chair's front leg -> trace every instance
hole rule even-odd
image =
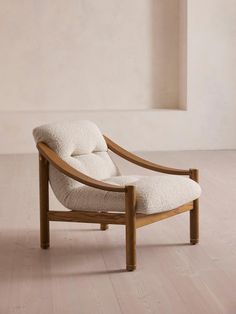
[[[136,198],[136,193],[135,186],[126,186],[127,190],[125,194],[125,203],[126,225],[126,267],[127,271],[132,271],[136,269],[136,214],[135,210]]]
[[[199,199],[198,199],[193,202],[193,210],[190,211],[190,243],[194,245],[198,243],[199,241]],[[198,182],[199,180],[199,173],[197,169],[191,169],[190,172],[190,178],[195,181]]]
[[[40,202],[40,241],[41,247],[42,249],[46,249],[48,248],[50,244],[49,235],[49,222],[48,218],[49,204],[49,192],[48,185],[49,167],[48,162],[40,153],[39,158],[39,174]]]

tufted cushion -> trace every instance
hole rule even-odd
[[[107,146],[105,141],[100,131],[96,125],[89,121],[83,120],[81,121],[61,122],[45,125],[38,127],[33,130],[33,134],[36,142],[45,142],[52,150],[58,154],[61,158],[71,156],[75,156],[88,154],[96,152],[107,152]]]
[[[38,127],[33,130],[33,134],[36,142],[44,142],[66,162],[76,169],[90,176],[99,180],[107,179],[107,178],[118,175],[119,173],[118,169],[111,159],[107,151],[108,149],[105,141],[98,127],[93,123],[89,121],[68,121],[66,122],[61,122]],[[57,170],[54,167],[50,166],[50,183],[55,194],[60,201],[64,194],[74,188],[82,185],[80,183],[63,175]]]
[[[76,169],[96,179],[119,185],[132,184],[136,186],[137,190],[137,212],[146,213],[151,213],[164,211],[173,209],[198,198],[201,193],[200,186],[192,180],[184,177],[171,175],[143,176],[122,176],[107,152],[107,145],[101,133],[95,124],[89,121],[78,121],[76,122],[67,122],[44,125],[34,129],[33,134],[36,142],[44,142],[51,148],[66,162]],[[50,184],[58,200],[66,207],[73,210],[110,211],[124,211],[124,193],[109,192],[86,186],[66,176],[50,165],[49,172]]]

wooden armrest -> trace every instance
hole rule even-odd
[[[126,150],[115,143],[110,139],[104,135],[103,135],[109,149],[121,157],[137,165],[147,169],[159,172],[168,174],[181,175],[190,175],[191,170],[188,170],[176,169],[163,166],[157,164],[146,160]]]
[[[41,142],[37,144],[37,147],[41,155],[51,164],[57,169],[64,174],[73,179],[86,185],[99,189],[107,191],[120,192],[126,192],[126,189],[127,190],[125,186],[119,186],[103,182],[92,178],[84,174],[72,167],[67,163],[60,158],[57,154],[44,143],[42,142]]]

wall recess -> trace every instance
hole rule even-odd
[[[187,0],[132,0],[128,1],[110,0],[88,0],[49,2],[33,0],[22,3],[11,1],[1,20],[2,30],[2,43],[0,56],[2,65],[0,74],[1,96],[1,111],[15,111],[17,106],[17,111],[44,111],[114,110],[186,109],[186,66]]]

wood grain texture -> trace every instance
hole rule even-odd
[[[119,213],[92,212],[88,211],[70,211],[66,210],[68,211],[49,211],[48,213],[48,217],[50,221],[79,222],[87,223],[106,224],[125,224],[125,214]]]
[[[98,212],[84,211],[68,211],[70,210],[62,211],[58,211],[50,210],[47,214],[49,221],[74,222],[93,223],[105,225],[105,228],[107,224],[116,224],[125,225],[126,221],[125,214],[123,213],[101,212],[103,213]],[[152,214],[147,214],[137,213],[135,216],[136,224],[136,228],[139,228],[143,226],[148,225],[173,216],[189,211],[193,209],[193,202],[189,202],[191,203],[186,204],[175,209],[164,212]],[[108,230],[104,229],[102,230]]]
[[[140,228],[140,227],[154,223],[164,219],[166,219],[179,214],[183,213],[187,211],[191,211],[193,208],[193,203],[189,203],[182,206],[172,210],[159,213],[152,214],[148,215],[142,214],[137,214],[136,217],[136,228]]]
[[[136,215],[135,211],[136,201],[136,187],[134,186],[127,186],[127,191],[125,195],[125,202],[126,230],[126,267],[127,271],[132,271],[136,269]]]
[[[40,244],[42,249],[46,249],[49,247],[50,243],[49,218],[48,220],[49,204],[49,172],[49,166],[48,162],[43,156],[39,154],[39,179],[40,211]]]
[[[92,187],[108,191],[119,192],[125,192],[125,187],[109,184],[102,181],[97,180],[86,175],[77,170],[64,161],[51,149],[45,144],[41,142],[37,144],[37,147],[41,155],[50,163],[57,169],[64,174],[74,179],[75,180]]]
[[[236,175],[236,151],[187,151],[183,152],[156,152],[138,153],[144,158],[169,164],[175,167],[193,166],[200,169],[200,181],[203,192],[201,199],[201,243],[196,246],[189,245],[188,229],[189,215],[184,213],[137,230],[137,250],[139,266],[135,272],[126,272],[124,265],[125,256],[124,243],[124,226],[110,224],[108,232],[101,232],[98,225],[81,223],[51,222],[51,241],[53,245],[50,250],[42,250],[38,247],[39,237],[39,209],[34,205],[38,203],[38,172],[37,155],[0,155],[0,188],[1,192],[0,205],[0,313],[15,314],[49,313],[54,314],[88,314],[92,313],[115,314],[125,313],[152,314],[235,314],[236,310],[235,290],[236,286],[236,231],[235,227],[236,215],[235,207],[236,199],[235,189]],[[116,161],[124,174],[130,174],[134,171],[129,163],[117,158]],[[51,208],[63,209],[51,192]],[[135,168],[137,174],[143,174],[143,168]]]
[[[114,142],[109,138],[107,136],[103,135],[109,149],[121,157],[139,166],[155,171],[168,174],[181,175],[189,175],[190,171],[188,170],[178,169],[162,166],[156,163],[151,162],[140,157],[128,151],[120,146]]]
[[[195,199],[193,203],[193,209],[190,213],[190,243],[193,245],[197,244],[199,241],[199,199]],[[191,169],[190,172],[190,178],[195,181],[198,182],[199,182],[199,171],[196,169]]]

